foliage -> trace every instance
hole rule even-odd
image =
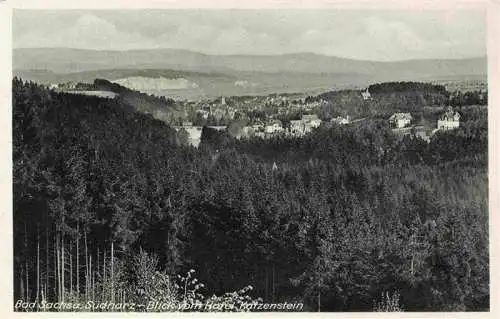
[[[359,90],[345,90],[325,92],[314,97],[310,97],[310,100],[321,101],[325,101],[319,111],[322,117],[328,119],[333,118],[339,115],[344,116],[348,115],[352,118],[373,117],[386,118],[396,112],[421,112],[426,106],[437,107],[447,105],[451,96],[442,85],[437,85],[429,83],[413,82],[385,82],[371,85],[367,88],[371,96],[368,100],[364,100]]]
[[[422,91],[432,93],[437,93],[445,95],[447,94],[446,88],[442,85],[438,85],[430,83],[416,82],[386,82],[382,83],[373,84],[368,87],[369,92],[374,94],[385,93],[403,92],[416,91]]]
[[[461,91],[455,91],[451,93],[450,100],[450,104],[454,106],[458,106],[481,105],[488,105],[488,93],[477,90],[474,91],[470,91],[462,93]]]
[[[212,300],[205,292],[210,291],[216,301],[238,302],[248,299],[249,291],[239,289],[252,283],[252,292],[266,303],[300,299],[312,311],[373,311],[373,302],[384,292],[398,291],[406,311],[465,310],[489,310],[489,294],[487,118],[484,110],[461,110],[464,120],[458,130],[435,134],[428,145],[415,136],[399,139],[383,121],[375,119],[349,125],[320,128],[303,138],[287,138],[236,140],[223,133],[204,129],[200,149],[180,145],[173,129],[151,116],[135,112],[123,101],[49,91],[35,84],[13,79],[14,299],[39,300],[61,300],[70,291],[84,300],[106,296],[119,300]],[[186,269],[198,269],[196,279]]]
[[[396,292],[394,293],[390,296],[388,292],[386,292],[385,295],[383,293],[379,302],[375,303],[374,307],[374,311],[379,312],[402,312],[403,308],[400,306],[399,301],[400,295]]]

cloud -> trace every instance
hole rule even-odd
[[[343,47],[346,52],[344,54],[351,54],[356,56],[354,58],[372,60],[393,60],[403,56],[411,56],[426,49],[425,41],[411,28],[406,24],[402,22],[383,19],[376,17],[369,17],[363,20],[364,32],[352,40],[345,43]]]
[[[406,59],[445,58],[457,58],[483,55],[485,51],[485,36],[480,27],[475,26],[474,31],[465,31],[468,27],[460,25],[457,20],[453,27],[435,22],[427,24],[427,20],[432,20],[429,15],[418,23],[411,19],[403,19],[392,16],[366,16],[358,19],[357,23],[342,28],[342,32],[337,33],[319,29],[309,30],[303,33],[298,41],[307,47],[314,47],[318,53],[356,59],[386,61]]]
[[[115,25],[102,18],[99,18],[91,14],[82,14],[75,20],[73,25],[66,27],[58,27],[54,28],[48,32],[43,28],[36,28],[19,37],[14,37],[14,45],[22,47],[61,47],[84,48],[107,49],[122,49],[124,43],[131,47],[140,45],[143,40],[140,35],[132,33],[121,32],[116,29]]]
[[[486,54],[485,17],[484,12],[442,11],[417,12],[412,11],[324,10],[146,10],[132,11],[128,10],[60,11],[24,11],[16,10],[14,16],[14,47],[64,47],[117,50],[159,48],[177,48],[213,54],[273,54],[297,52],[309,52],[347,57],[356,59],[387,60],[422,58],[462,57]]]
[[[57,34],[60,38],[56,39],[61,43],[68,41],[73,41],[75,44],[83,40],[83,43],[87,44],[91,43],[95,46],[100,47],[107,43],[112,44],[116,39],[124,36],[128,38],[131,34],[130,33],[120,34],[116,29],[115,25],[105,20],[89,14],[84,14],[78,18],[75,25],[68,29],[62,30]]]

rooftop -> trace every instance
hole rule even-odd
[[[411,120],[412,118],[411,114],[409,113],[395,113],[388,119],[391,120]]]
[[[319,120],[318,116],[316,114],[313,114],[309,115],[304,115],[302,116],[302,120],[310,120],[308,121],[315,120]]]
[[[444,121],[456,121],[460,120],[460,114],[452,109],[450,108],[448,108],[447,112],[444,113],[439,119],[439,120]]]

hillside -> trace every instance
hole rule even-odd
[[[188,99],[211,98],[222,96],[263,95],[274,93],[284,93],[307,92],[311,94],[327,90],[351,87],[363,87],[369,83],[369,79],[366,75],[352,74],[277,73],[232,71],[228,73],[210,72],[197,72],[167,69],[107,69],[68,73],[56,73],[48,70],[14,69],[14,76],[44,84],[70,82],[91,82],[96,78],[105,79],[119,83],[130,88],[151,94],[167,96],[180,99]]]
[[[397,139],[385,121],[371,120],[352,125],[322,128],[303,138],[234,140],[229,137],[205,134],[198,149],[178,145],[174,130],[149,116],[135,112],[120,100],[56,92],[39,85],[13,79],[13,228],[14,272],[13,299],[34,302],[41,291],[43,300],[87,303],[92,300],[111,302],[124,299],[137,304],[146,304],[152,300],[192,302],[194,298],[208,304],[214,294],[236,299],[251,302],[243,293],[269,304],[282,300],[304,303],[303,311],[372,311],[380,296],[395,296],[395,303],[406,311],[488,311],[490,306],[488,224],[488,130],[486,109],[463,113],[464,124],[458,130],[435,134],[429,143],[412,137]],[[123,93],[126,89],[104,80],[96,80],[96,88]]]
[[[306,53],[278,55],[208,55],[190,51],[169,49],[118,51],[100,51],[58,48],[45,48],[43,49],[15,49],[13,53],[13,63],[14,75],[42,83],[48,83],[72,81],[90,81],[96,78],[103,78],[111,81],[122,80],[126,83],[133,77],[135,82],[151,82],[151,78],[161,78],[164,84],[173,79],[179,79],[188,85],[167,85],[154,83],[146,87],[145,92],[182,98],[195,99],[202,97],[214,97],[222,95],[256,95],[273,93],[308,92],[318,92],[335,89],[363,87],[376,82],[411,80],[436,81],[441,79],[470,80],[480,79],[486,82],[486,57],[457,60],[414,60],[390,62],[363,61]]]
[[[167,123],[171,123],[173,118],[178,117],[182,112],[181,108],[175,103],[175,101],[169,98],[153,96],[139,91],[130,89],[117,83],[113,83],[105,79],[94,79],[92,86],[92,90],[109,91],[117,94],[118,101],[125,105],[131,106],[135,111],[151,115],[155,118],[163,121]]]

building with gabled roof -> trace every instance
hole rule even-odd
[[[394,113],[389,119],[389,123],[395,127],[397,128],[401,128],[405,127],[410,124],[413,118],[411,114],[409,113]]]
[[[351,123],[350,122],[350,118],[348,114],[346,117],[339,116],[335,118],[332,118],[330,122],[333,123],[339,124],[343,125]]]
[[[273,134],[279,132],[281,132],[283,129],[282,122],[279,120],[273,120],[268,122],[264,129],[266,134]]]
[[[320,126],[322,121],[319,118],[316,114],[311,114],[309,115],[302,115],[302,120],[306,125],[310,125],[311,127],[315,128]]]
[[[449,130],[454,129],[459,127],[460,123],[460,118],[461,118],[460,114],[452,109],[452,107],[448,107],[447,111],[438,119],[437,124],[437,129],[440,130]]]

